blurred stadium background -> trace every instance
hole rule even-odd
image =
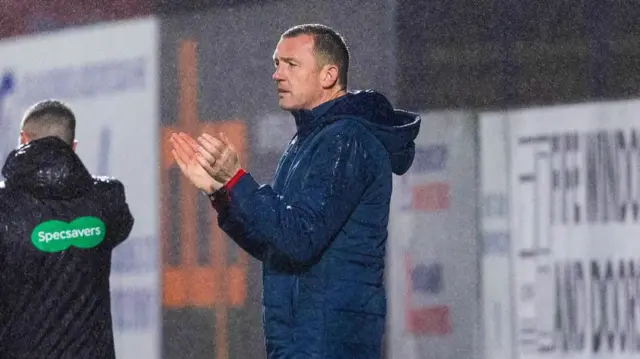
[[[456,359],[637,358],[640,353],[639,235],[640,179],[640,6],[636,1],[548,0],[521,2],[506,0],[447,1],[443,0],[234,0],[188,1],[117,0],[1,0],[0,7],[0,155],[5,156],[16,144],[21,113],[33,102],[53,97],[68,101],[79,116],[78,152],[93,173],[116,176],[124,182],[136,222],[131,238],[115,252],[112,273],[114,321],[118,359],[191,358],[197,359],[264,358],[260,300],[261,268],[221,233],[208,203],[179,174],[168,153],[167,136],[174,131],[227,131],[242,150],[244,161],[258,178],[268,183],[280,154],[294,131],[291,117],[278,109],[271,81],[271,55],[281,32],[298,23],[318,22],[333,26],[345,36],[353,56],[349,82],[352,88],[376,88],[391,98],[396,106],[422,113],[423,121],[414,168],[405,176],[395,179],[389,242],[387,359]]]

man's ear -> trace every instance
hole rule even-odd
[[[76,151],[76,147],[78,142],[77,140],[74,140],[72,146],[73,151]]]
[[[325,65],[322,73],[322,77],[321,81],[322,85],[325,89],[329,89],[333,87],[337,84],[339,73],[337,65]]]
[[[19,145],[21,146],[30,142],[30,140],[27,134],[22,130],[20,131],[19,140]]]

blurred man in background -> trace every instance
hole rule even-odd
[[[386,301],[384,282],[385,255],[393,173],[404,174],[411,166],[414,154],[414,140],[419,132],[420,119],[416,114],[395,110],[383,95],[374,91],[347,92],[349,53],[343,38],[331,28],[316,23],[289,28],[281,37],[273,57],[275,69],[273,79],[277,86],[280,108],[292,112],[298,131],[281,158],[272,186],[261,186],[242,168],[233,145],[223,136],[216,138],[205,133],[196,140],[185,134],[173,135],[174,155],[183,173],[200,189],[209,194],[218,213],[218,224],[229,236],[253,256],[263,262],[264,290],[263,295],[265,336],[269,358],[367,359],[380,358],[385,323]]]
[[[112,327],[109,279],[112,249],[128,237],[134,221],[127,204],[123,185],[117,179],[92,177],[74,150],[76,145],[75,134],[76,120],[71,108],[58,101],[42,101],[28,110],[21,125],[19,147],[10,153],[2,169],[6,182],[0,182],[0,358],[83,358],[110,359],[115,357]]]

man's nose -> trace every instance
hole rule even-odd
[[[277,82],[280,81],[281,81],[281,77],[279,73],[278,69],[276,69],[273,74],[272,77],[273,80]]]

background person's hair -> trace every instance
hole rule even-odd
[[[28,136],[30,140],[34,140],[50,136],[58,137],[71,146],[75,140],[76,118],[71,108],[61,101],[57,100],[45,100],[35,104],[28,109],[23,117],[21,125],[21,130]]]
[[[303,35],[308,35],[313,37],[314,41],[314,51],[318,60],[320,65],[332,64],[338,66],[338,84],[346,90],[347,87],[350,56],[348,48],[344,39],[340,34],[330,27],[320,24],[304,24],[295,26],[289,29],[282,34],[282,38],[291,38]]]

